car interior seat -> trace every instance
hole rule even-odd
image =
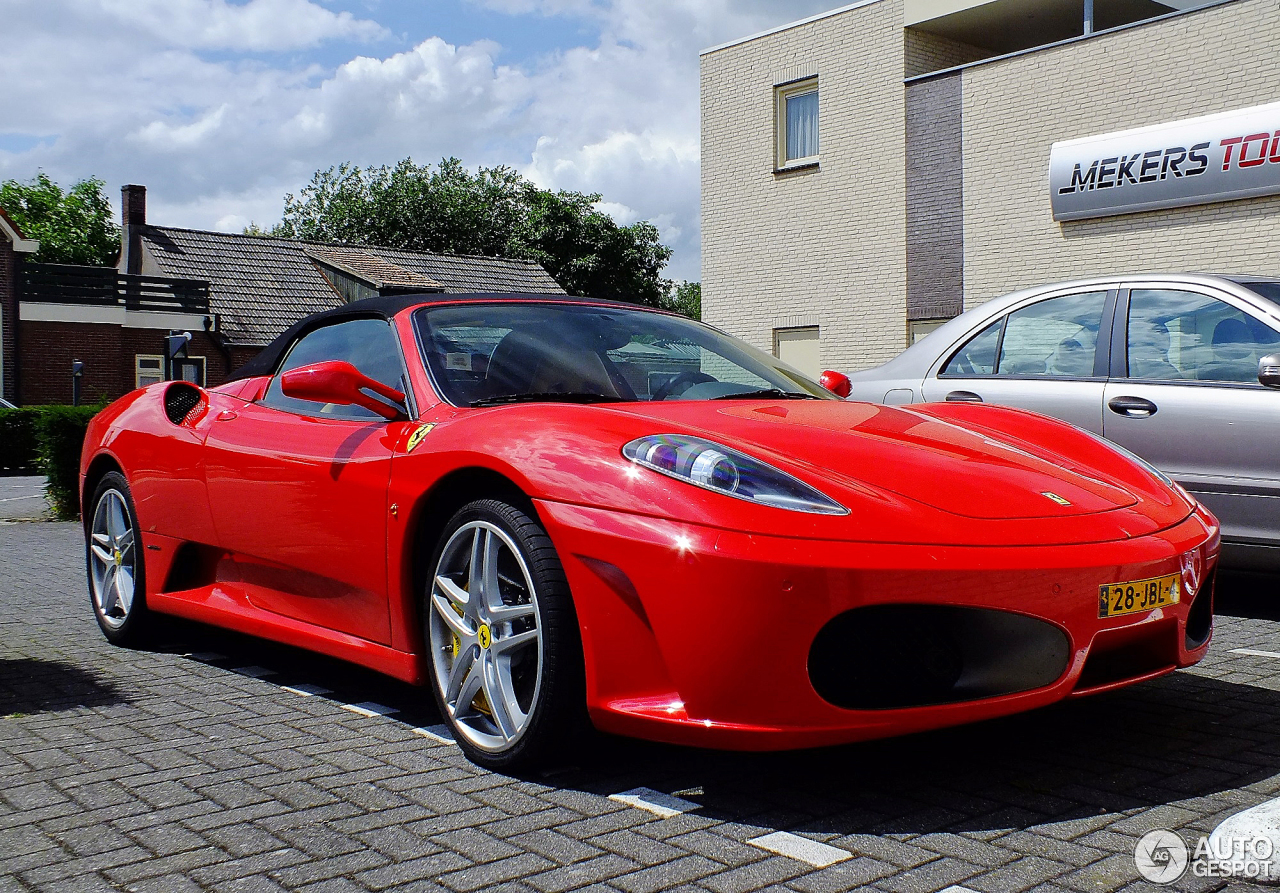
[[[1199,378],[1203,380],[1249,382],[1257,379],[1257,361],[1255,355],[1255,341],[1245,322],[1235,317],[1228,317],[1218,322],[1214,329],[1212,340],[1213,360],[1202,367]]]

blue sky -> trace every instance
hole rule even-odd
[[[251,221],[267,225],[279,219],[285,193],[298,191],[316,170],[340,163],[391,164],[406,156],[423,163],[457,155],[467,166],[506,164],[546,187],[601,193],[602,207],[622,223],[651,219],[676,251],[666,275],[676,279],[699,279],[698,49],[837,6],[837,0],[40,0],[0,0],[7,39],[0,63],[1,82],[20,86],[0,96],[0,178],[30,179],[40,169],[65,185],[89,175],[103,178],[114,196],[125,182],[148,186],[150,221],[167,225],[237,231]]]

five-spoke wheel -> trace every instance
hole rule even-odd
[[[87,530],[86,551],[89,587],[95,616],[108,639],[117,644],[134,644],[139,637],[146,613],[143,583],[144,567],[137,538],[137,523],[127,483],[120,473],[110,472],[100,481],[92,498],[92,512]]]
[[[544,530],[522,510],[499,500],[482,500],[467,505],[453,517],[437,549],[425,603],[426,632],[437,702],[459,742],[474,761],[501,769],[531,762],[545,748],[549,739],[566,730],[569,712],[582,713],[581,654],[574,616],[562,569]]]

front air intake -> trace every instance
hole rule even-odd
[[[1069,639],[1062,630],[1046,621],[998,610],[940,605],[875,605],[847,611],[828,622],[816,636],[807,662],[811,681],[819,696],[838,707],[866,710],[902,708],[967,701],[1032,690],[1052,684],[1066,672],[1071,652]]]

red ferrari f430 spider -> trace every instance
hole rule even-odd
[[[207,390],[182,381],[158,383],[117,400],[91,422],[81,467],[89,584],[96,620],[112,643],[136,643],[155,613],[178,615],[329,654],[429,688],[467,756],[488,767],[509,768],[546,758],[587,720],[603,731],[677,743],[736,749],[802,748],[897,734],[994,717],[1155,677],[1200,660],[1209,645],[1219,533],[1214,518],[1157,470],[1091,434],[1033,413],[968,403],[892,407],[844,401],[774,358],[699,322],[630,305],[546,296],[439,294],[365,300],[310,317],[289,329],[227,384]]]

